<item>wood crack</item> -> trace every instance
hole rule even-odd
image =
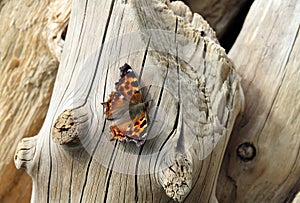
[[[52,168],[52,151],[51,140],[49,137],[48,141],[49,153],[49,170],[47,190],[47,197],[46,195],[47,199],[46,197],[47,201],[46,199],[47,203],[51,202],[50,201],[50,188],[51,184]]]
[[[142,64],[138,79],[138,83],[140,84],[141,82],[141,78],[143,73],[146,60],[146,59],[148,55],[149,45],[150,47],[151,36],[150,36],[146,46],[142,62]]]
[[[88,94],[86,95],[89,95],[93,87],[93,85],[95,81],[96,75],[98,74],[96,74],[99,70],[99,66],[103,50],[104,45],[106,38],[107,33],[109,25],[111,21],[110,19],[111,19],[112,14],[115,3],[115,0],[112,0],[109,11],[108,16],[108,20],[106,22],[101,44],[99,54],[97,61],[97,65],[96,65],[92,80],[92,82],[88,91]],[[84,104],[86,104],[85,102]]]
[[[109,183],[112,176],[113,171],[112,168],[113,168],[116,156],[115,151],[117,145],[117,141],[116,140],[115,144],[112,154],[110,158],[108,168],[107,168],[105,177],[107,177],[107,179],[105,185],[105,193],[104,197],[103,202],[107,202],[108,195],[109,191],[110,184]],[[108,177],[107,175],[108,172]]]
[[[68,198],[68,202],[71,203],[72,189],[72,184],[73,186],[72,180],[73,182],[72,178],[73,180],[73,175],[74,163],[74,159],[72,159],[71,169],[71,173],[69,174],[71,174],[70,178],[69,193]],[[75,157],[73,156],[72,156],[73,158]]]

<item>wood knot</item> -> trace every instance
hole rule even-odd
[[[249,143],[250,142],[247,142],[240,144],[237,149],[237,154],[242,161],[247,162],[253,160],[256,155],[256,149],[253,144]]]
[[[81,109],[68,109],[61,113],[55,121],[51,131],[51,136],[53,141],[58,144],[62,145],[66,147],[72,148],[81,146],[80,139],[82,135],[86,134],[86,129],[88,129],[88,126],[86,121],[88,120],[86,115],[87,115],[86,111]]]

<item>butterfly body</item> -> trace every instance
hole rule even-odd
[[[148,102],[142,102],[144,103],[140,103],[135,105],[130,105],[129,108],[129,114],[132,120],[133,120],[133,119],[135,116],[140,114],[146,111],[148,107]]]
[[[106,112],[105,112],[107,120],[114,120],[118,121],[110,126],[110,130],[112,133],[112,140],[126,141],[127,142],[131,141],[135,142],[139,146],[144,144],[147,133],[147,129],[148,125],[146,112],[148,107],[148,102],[143,101],[142,95],[137,78],[134,73],[132,69],[128,64],[124,64],[120,69],[120,77],[119,81],[115,83],[116,91],[111,92],[107,101],[102,103],[105,108]]]

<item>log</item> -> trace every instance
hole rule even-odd
[[[22,138],[35,135],[39,130],[43,123],[48,107],[61,54],[64,41],[63,36],[68,20],[70,9],[70,1],[42,1],[21,1],[1,1],[0,6],[0,37],[1,41],[0,46],[0,79],[1,90],[0,104],[1,108],[0,115],[1,122],[0,127],[0,178],[1,182],[0,187],[0,202],[29,202],[31,190],[31,178],[23,171],[17,171],[14,165],[13,156],[18,143],[16,141]]]
[[[236,124],[226,153],[218,183],[218,198],[223,202],[290,202],[300,188],[299,176],[300,172],[299,154],[300,136],[299,95],[300,91],[299,84],[300,73],[299,69],[300,39],[299,35],[300,13],[300,0],[276,1],[269,1],[257,0],[252,6],[239,36],[229,54],[242,78],[242,84],[245,94],[245,110],[243,115]]]
[[[72,11],[66,41],[49,108],[45,121],[37,136],[23,139],[18,145],[15,157],[16,168],[25,168],[32,178],[33,183],[32,202],[58,201],[103,202],[165,202],[171,200],[181,202],[216,202],[215,190],[219,170],[233,124],[243,105],[243,98],[238,76],[232,63],[217,42],[215,34],[199,14],[192,16],[188,8],[180,2],[134,0],[130,1],[72,1]],[[119,69],[125,63],[130,64],[138,79],[144,99],[149,101],[149,108],[146,112],[149,117],[147,141],[140,148],[136,144],[110,140],[111,134],[109,127],[113,122],[105,119],[105,113],[101,103],[107,100],[109,93],[115,89],[115,83],[119,78]]]

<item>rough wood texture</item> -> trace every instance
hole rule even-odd
[[[47,111],[53,86],[59,59],[61,54],[63,40],[61,38],[62,33],[65,29],[70,9],[70,2],[52,1],[12,1],[0,1],[0,4],[0,76],[0,104],[1,108],[0,115],[0,178],[1,182],[0,187],[0,202],[28,202],[30,198],[31,184],[30,177],[22,171],[17,171],[14,166],[12,158],[17,144],[16,140],[20,140],[23,137],[35,135],[41,127]]]
[[[245,93],[245,113],[236,126],[230,140],[229,148],[222,169],[222,174],[218,184],[219,198],[223,202],[289,202],[300,188],[299,176],[300,172],[299,152],[300,140],[300,105],[299,101],[300,89],[299,83],[300,73],[300,39],[299,35],[300,13],[300,0],[276,1],[257,0],[252,6],[241,33],[229,54],[235,63],[238,71],[242,77],[242,83]],[[244,145],[241,156],[251,158],[248,153],[252,148],[256,150],[256,155],[251,159],[242,160],[236,155],[241,143],[251,143],[250,148]]]
[[[196,14],[192,19],[189,9],[180,3],[171,4],[164,1],[133,0],[135,1],[72,1],[73,8],[63,55],[48,113],[43,126],[37,136],[23,140],[18,146],[15,158],[17,168],[24,167],[33,179],[32,201],[37,202],[51,201],[92,202],[165,202],[174,200],[192,202],[216,202],[215,191],[218,172],[234,121],[241,108],[242,98],[239,80],[230,61],[223,50],[217,43],[214,33],[200,16]],[[119,76],[118,67],[126,63],[130,64],[140,79],[143,93],[152,102],[148,114],[153,127],[149,127],[149,140],[140,148],[131,143],[110,142],[109,121],[105,120],[103,109],[100,103],[106,100]]]

